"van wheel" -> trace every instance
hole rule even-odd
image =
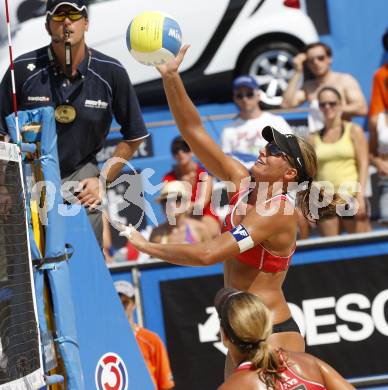
[[[271,42],[273,43],[263,44],[248,51],[240,61],[237,70],[237,74],[248,74],[256,79],[262,92],[261,97],[261,106],[268,109],[277,108],[282,104],[282,95],[287,87],[289,81],[293,74],[292,59],[301,50],[296,46],[286,42]]]

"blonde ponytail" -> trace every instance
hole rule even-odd
[[[281,378],[280,373],[283,363],[278,356],[277,352],[273,350],[266,340],[272,333],[272,324],[271,315],[268,309],[257,296],[246,292],[241,292],[232,296],[225,302],[222,310],[221,325],[227,336],[233,344],[252,364],[251,370],[256,371],[260,380],[270,389],[275,389],[276,384]]]
[[[281,379],[281,375],[279,372],[283,365],[278,356],[277,352],[273,350],[269,344],[265,341],[263,341],[253,355],[250,360],[252,364],[252,369],[256,371],[260,380],[264,383],[268,389],[276,389],[276,385]]]
[[[299,192],[297,199],[297,204],[305,218],[311,221],[325,218],[329,218],[335,216],[337,210],[337,206],[342,205],[346,203],[338,194],[325,194],[325,189],[317,182],[310,182],[307,189]],[[330,196],[331,201],[322,207],[322,204],[326,195]]]

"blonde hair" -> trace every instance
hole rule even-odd
[[[260,380],[270,389],[275,389],[276,384],[281,378],[279,371],[283,365],[278,357],[277,353],[269,345],[266,340],[272,333],[272,321],[270,313],[268,309],[257,296],[246,292],[241,292],[230,297],[225,303],[228,306],[223,311],[226,315],[224,320],[227,321],[226,328],[231,328],[237,340],[233,338],[231,341],[239,351],[247,357],[252,364],[252,370],[256,371]],[[225,334],[228,336],[227,330],[223,326]]]
[[[335,216],[336,210],[336,206],[345,202],[335,193],[331,202],[325,207],[320,206],[324,196],[324,191],[319,184],[313,181],[318,169],[318,163],[316,153],[314,147],[309,143],[300,137],[296,137],[301,151],[304,162],[306,174],[313,180],[310,180],[306,189],[298,193],[297,204],[301,211],[304,217],[310,220],[320,219],[322,218]],[[311,207],[318,211],[316,215],[311,213]],[[318,196],[310,196],[314,192],[318,194]]]

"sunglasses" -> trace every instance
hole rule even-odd
[[[70,11],[64,12],[57,12],[53,14],[52,13],[51,19],[52,21],[57,22],[63,22],[66,18],[67,17],[72,21],[77,21],[79,20],[85,16],[85,13],[83,11],[71,10]]]
[[[267,156],[280,157],[286,160],[292,165],[290,160],[287,154],[280,149],[275,143],[271,142],[265,146],[266,154]]]
[[[246,93],[238,93],[233,96],[237,99],[249,98],[247,99],[249,99],[253,98],[255,94],[253,93],[255,92],[248,92]]]
[[[328,56],[324,55],[318,55],[320,56],[312,57],[308,59],[307,60],[308,63],[312,63],[316,61],[314,60],[318,60],[319,62],[323,62],[326,58]]]
[[[337,106],[338,102],[336,101],[321,101],[323,102],[319,102],[319,107],[322,108],[328,107],[333,108],[336,106]]]

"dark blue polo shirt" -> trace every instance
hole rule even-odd
[[[86,58],[79,64],[77,76],[70,81],[66,77],[54,64],[49,61],[47,46],[18,57],[14,62],[16,87],[18,104],[18,110],[26,110],[49,105],[55,107],[61,104],[71,104],[76,110],[76,119],[71,124],[56,123],[58,139],[58,150],[61,173],[61,177],[66,177],[88,162],[96,162],[96,155],[102,147],[110,128],[113,115],[121,127],[121,131],[124,140],[132,141],[144,138],[148,135],[141,113],[136,95],[125,68],[116,60],[93,49],[88,49]],[[0,91],[0,132],[7,133],[5,117],[13,112],[11,75],[9,69],[1,82]],[[65,101],[71,97],[70,103]]]

